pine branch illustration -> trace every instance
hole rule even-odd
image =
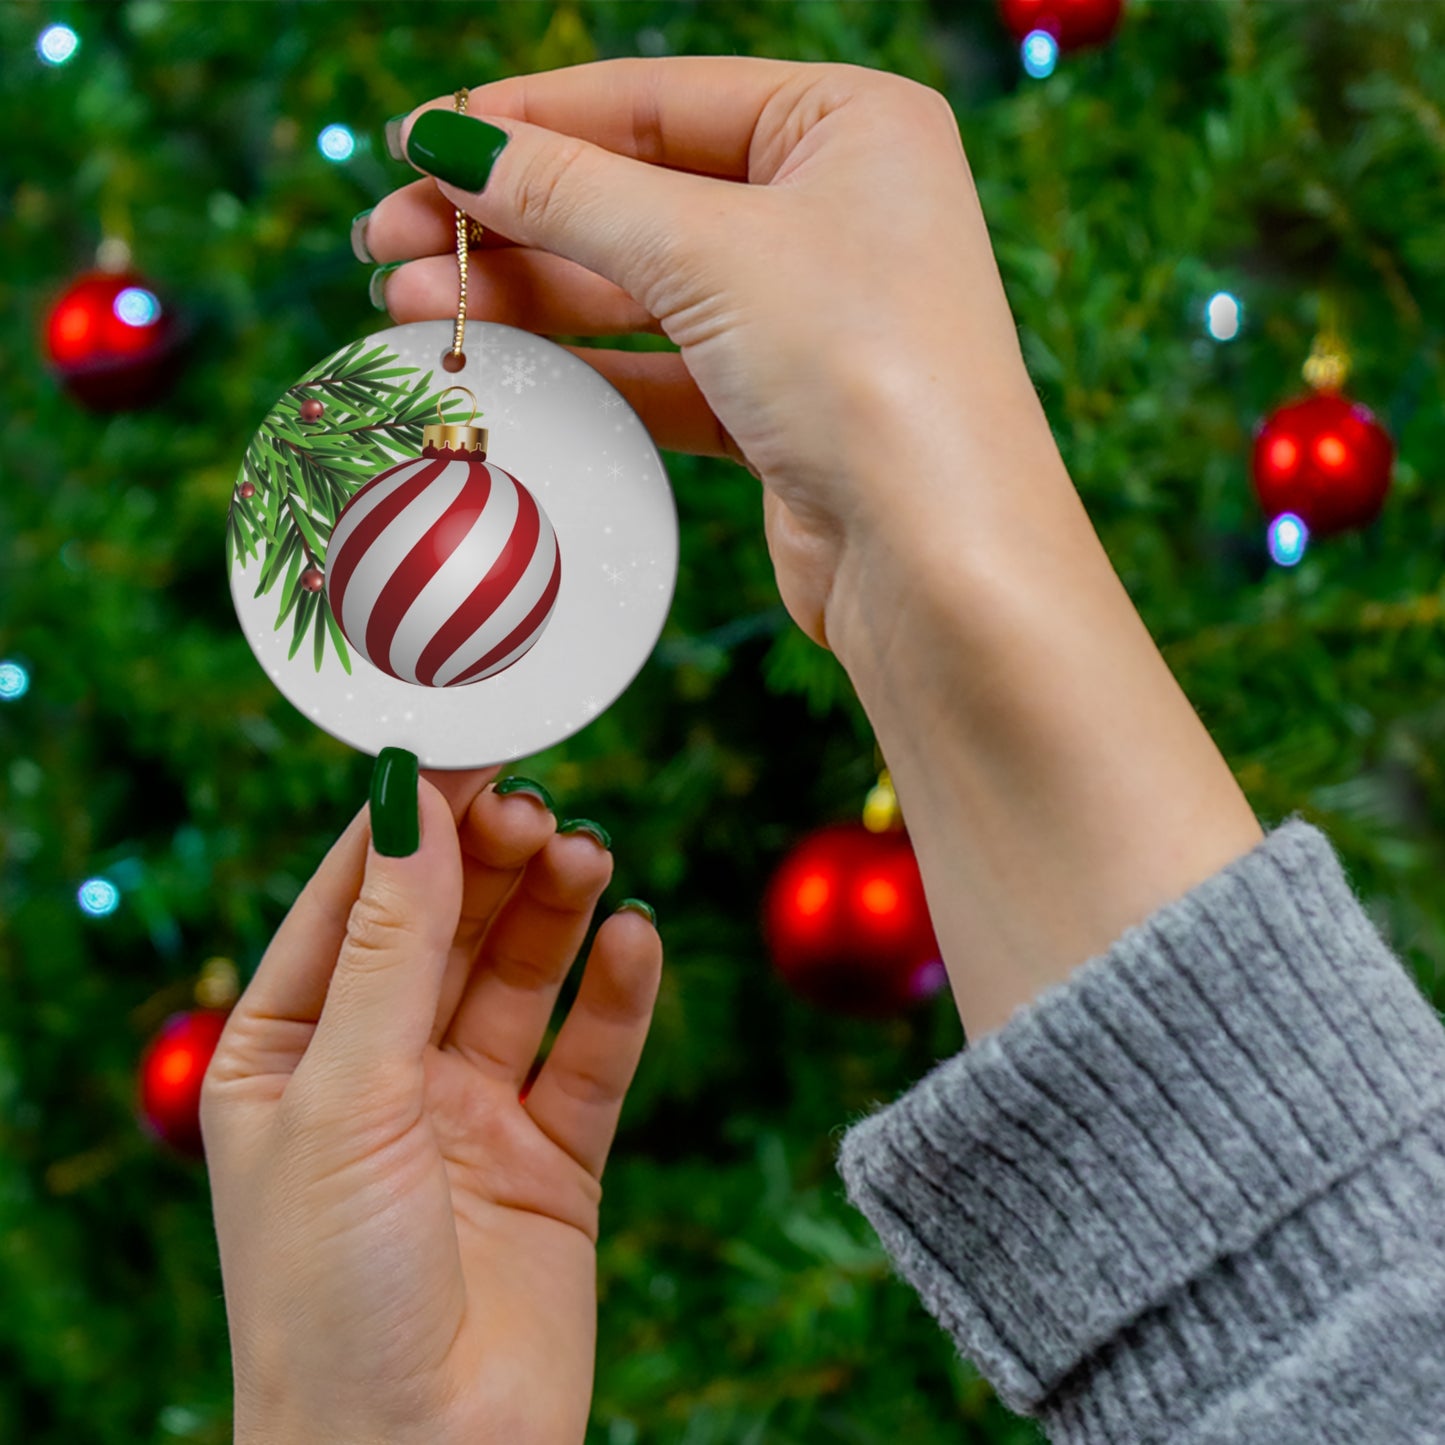
[[[340,513],[358,490],[376,474],[420,449],[423,426],[437,411],[437,396],[431,389],[433,372],[402,364],[384,344],[369,349],[359,340],[321,363],[284,393],[259,427],[242,463],[228,515],[226,545],[228,571],[265,553],[254,597],[261,597],[280,584],[276,630],[293,618],[292,658],[310,629],[314,633],[315,667],[322,669],[328,636],[346,673],[351,673],[349,652],[324,590],[313,592],[299,585],[305,570],[324,569],[327,545]],[[325,402],[325,424],[302,419],[301,405],[313,399]],[[462,420],[461,400],[444,400],[440,412],[446,421]],[[247,482],[254,490],[248,498],[240,490]]]

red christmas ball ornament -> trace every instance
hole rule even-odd
[[[1032,33],[1041,30],[1053,36],[1062,52],[1105,42],[1112,36],[1122,15],[1124,0],[999,0],[999,12],[1003,22],[1015,39],[1021,43]]]
[[[422,456],[385,469],[353,494],[337,519],[326,548],[325,589],[330,610],[351,647],[374,666],[398,680],[429,687],[465,686],[496,675],[519,661],[539,640],[554,612],[561,581],[562,553],[553,526],[539,501],[519,479],[486,459],[487,428],[443,422],[424,426]],[[416,535],[417,514],[428,515],[429,523],[419,541]]]
[[[769,884],[763,907],[763,930],[776,970],[795,993],[832,1011],[863,1018],[901,1013],[937,993],[946,980],[911,843],[902,829],[874,833],[858,822],[829,825],[808,836],[786,857]]]
[[[1288,511],[1301,518],[1312,535],[1324,536],[1368,525],[1378,516],[1389,489],[1394,449],[1390,436],[1368,408],[1332,391],[1321,391],[1278,407],[1258,428],[1252,452],[1252,480],[1260,505],[1270,520]]]
[[[230,1010],[205,1008],[176,1014],[167,1019],[142,1056],[139,1068],[138,1114],[145,1129],[181,1153],[202,1158],[204,1151],[199,1119],[200,1091]]]
[[[302,588],[309,592],[320,592],[325,584],[324,574],[320,569],[313,566],[306,569],[300,574],[299,581]]]
[[[175,317],[146,280],[133,272],[96,271],[81,276],[64,291],[50,311],[45,326],[45,350],[51,365],[73,397],[94,410],[109,411],[137,408],[156,400],[175,375],[179,351],[179,330]]]
[[[299,411],[301,419],[307,422],[315,422],[323,416],[325,411],[325,405],[321,400],[314,398],[309,398],[302,402]]]

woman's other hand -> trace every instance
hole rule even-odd
[[[648,917],[627,909],[599,928],[574,1003],[536,1080],[522,1097],[558,994],[612,873],[612,853],[588,832],[561,833],[545,802],[480,786],[487,774],[454,774],[419,783],[420,847],[405,858],[376,853],[367,810],[359,811],[299,896],[229,1019],[204,1083],[201,1115],[234,1357],[237,1445],[253,1442],[578,1445],[586,1432],[596,1344],[595,1253],[602,1171],[644,1042],[660,978],[662,945]]]

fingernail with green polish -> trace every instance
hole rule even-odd
[[[496,794],[504,796],[520,793],[537,798],[551,812],[556,813],[555,802],[546,787],[539,782],[520,776],[514,775],[496,783],[493,790]]]
[[[384,133],[386,149],[393,160],[402,161],[406,158],[403,151],[401,134],[403,125],[409,112],[391,117],[385,122]]]
[[[645,916],[651,924],[656,925],[656,911],[648,904],[642,900],[634,898],[626,898],[618,905],[617,912],[626,911],[635,911]]]
[[[557,832],[563,834],[579,832],[587,832],[605,849],[610,850],[612,845],[610,835],[600,824],[588,819],[579,818],[568,820],[559,825]]]
[[[372,778],[370,801],[370,815],[373,841],[378,854],[394,857],[409,856],[417,851],[419,844],[418,758],[416,754],[402,748],[386,747],[378,755]]]
[[[405,262],[394,262],[379,266],[373,272],[369,282],[368,293],[373,306],[379,310],[386,310],[385,290],[386,276]]]
[[[366,239],[366,226],[374,208],[369,208],[357,214],[352,220],[350,230],[350,243],[354,254],[359,261],[368,264],[376,264],[376,258],[370,253]]]
[[[451,111],[432,109],[422,113],[414,124],[406,141],[406,157],[417,167],[448,183],[470,192],[483,191],[497,157],[510,139],[506,132],[486,122]]]

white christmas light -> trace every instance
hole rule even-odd
[[[55,24],[46,28],[37,39],[36,48],[39,57],[47,64],[53,66],[63,65],[73,57],[79,46],[79,39],[75,31],[65,24]]]
[[[318,147],[323,155],[332,162],[344,162],[352,156],[356,147],[355,137],[348,127],[338,124],[325,126],[318,137]]]
[[[1241,328],[1243,316],[1242,304],[1230,293],[1222,291],[1211,297],[1205,308],[1205,325],[1210,336],[1217,341],[1228,341],[1237,336]]]
[[[1276,517],[1270,524],[1268,532],[1268,547],[1272,559],[1281,566],[1294,566],[1300,561],[1304,554],[1309,538],[1308,528],[1302,519],[1293,513],[1285,512]]]
[[[78,891],[77,897],[81,910],[91,916],[102,917],[113,913],[119,904],[120,894],[116,885],[104,878],[96,877],[85,881]]]
[[[0,701],[16,701],[28,691],[30,680],[27,670],[20,664],[9,660],[0,662]]]
[[[162,313],[158,298],[147,289],[136,287],[127,287],[118,294],[113,304],[113,311],[117,318],[127,325],[140,328],[154,323]]]
[[[1058,41],[1048,31],[1040,29],[1029,33],[1021,44],[1021,55],[1023,66],[1027,74],[1036,79],[1046,78],[1054,72],[1059,54]]]

